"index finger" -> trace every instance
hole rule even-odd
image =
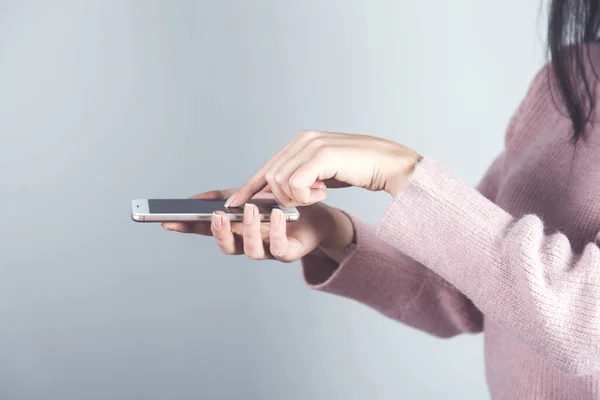
[[[230,196],[225,205],[229,207],[236,207],[246,203],[249,200],[256,194],[266,187],[267,183],[265,175],[268,170],[275,161],[299,139],[303,133],[301,132],[290,142],[267,161],[238,191]]]
[[[194,195],[189,198],[193,199],[214,200],[222,199],[226,199],[236,192],[237,189],[229,189],[225,190],[214,190],[201,193]]]

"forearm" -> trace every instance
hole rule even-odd
[[[337,264],[339,264],[346,258],[349,247],[355,242],[355,229],[350,217],[344,212],[339,209],[324,205],[324,206],[330,216],[331,222],[323,240],[319,247],[319,249],[333,260]]]

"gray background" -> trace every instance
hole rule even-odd
[[[162,231],[158,226],[135,224],[129,218],[129,199],[141,197],[184,197],[199,191],[238,185],[301,128],[373,134],[397,140],[441,161],[473,185],[502,146],[505,125],[543,59],[538,3],[519,0],[403,1],[340,0],[268,1],[0,1],[0,398],[5,399],[415,399],[486,399],[481,335],[442,341],[397,324],[360,305],[305,289],[298,264],[288,265],[222,256],[210,240]],[[333,193],[329,201],[375,223],[390,201],[387,196],[350,189]]]

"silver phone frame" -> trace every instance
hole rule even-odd
[[[212,213],[208,214],[192,214],[188,213],[182,214],[165,214],[149,213],[148,199],[135,199],[131,201],[131,217],[133,221],[138,222],[211,222]],[[277,203],[283,212],[287,222],[294,222],[298,220],[300,215],[296,207],[283,207]],[[243,219],[243,213],[226,213],[227,217],[233,222],[241,222]],[[266,222],[270,221],[270,213],[259,213],[261,221]]]

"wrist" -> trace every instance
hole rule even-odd
[[[422,160],[423,156],[411,150],[411,153],[403,156],[401,161],[395,163],[395,167],[391,171],[388,179],[386,179],[385,190],[390,195],[395,198],[402,189],[408,184],[409,178],[417,166]]]
[[[327,209],[329,220],[327,225],[327,229],[324,229],[322,238],[320,242],[319,247],[322,251],[334,260],[339,263],[346,257],[348,247],[355,242],[355,232],[353,224],[349,216],[342,211],[336,208],[325,206]]]

